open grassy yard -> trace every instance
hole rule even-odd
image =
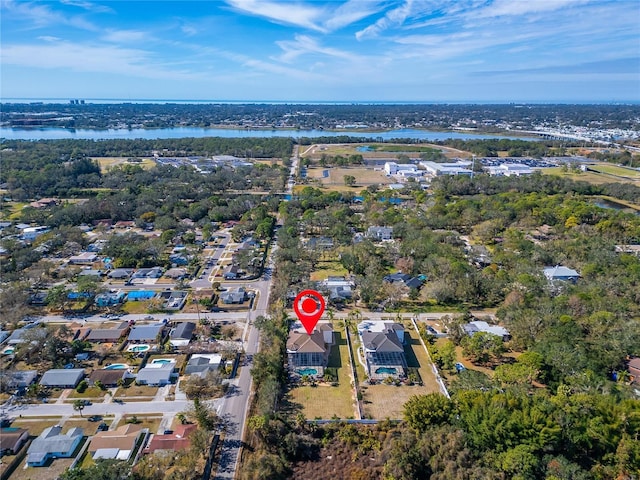
[[[335,342],[329,360],[328,367],[337,368],[338,376],[338,386],[334,386],[324,383],[315,387],[309,386],[300,386],[292,388],[288,395],[288,400],[293,408],[300,408],[306,419],[330,419],[336,416],[342,419],[355,418],[355,406],[351,384],[352,380],[350,371],[348,346],[343,329],[334,331]]]
[[[82,393],[77,392],[75,389],[71,390],[67,397],[67,403],[71,403],[77,399],[95,399],[99,401],[102,401],[107,392],[106,390],[102,390],[99,388],[94,386],[88,388]]]
[[[59,424],[62,418],[61,416],[44,416],[42,417],[16,418],[12,423],[10,427],[16,427],[28,429],[31,436],[37,436],[41,434],[44,429]]]
[[[151,301],[127,301],[122,305],[122,309],[124,313],[131,314],[140,314],[147,313],[151,305]]]
[[[310,278],[311,281],[318,281],[325,280],[329,276],[344,276],[349,273],[342,265],[339,261],[319,261],[316,266],[316,269],[311,273]]]
[[[138,415],[124,415],[116,426],[116,428],[126,424],[128,419],[132,419],[134,416],[139,421],[138,425],[140,425],[144,428],[149,428],[150,433],[157,433],[160,424],[163,417],[162,413],[150,413],[152,414]]]
[[[362,386],[364,411],[364,415],[368,418],[381,419],[389,418],[394,419],[402,419],[403,405],[412,395],[420,395],[441,392],[432,369],[432,365],[427,354],[418,337],[417,331],[406,329],[405,334],[405,354],[408,367],[413,368],[418,368],[423,384],[422,386],[416,385],[410,386],[404,385],[398,386],[381,384]]]
[[[115,166],[122,165],[138,165],[145,169],[149,169],[156,165],[155,161],[149,158],[142,159],[142,162],[129,162],[128,158],[118,157],[93,157],[92,159],[98,162],[100,168],[103,173]]]
[[[121,398],[125,400],[133,401],[135,399],[131,397],[146,397],[150,399],[156,395],[158,391],[158,387],[149,386],[145,385],[137,385],[133,382],[130,386],[126,387],[122,387],[118,388],[114,396],[117,399]]]
[[[391,178],[386,176],[384,172],[380,170],[375,170],[372,168],[359,167],[355,168],[308,169],[309,176],[313,178],[319,178],[324,186],[330,187],[337,186],[344,186],[344,175],[351,175],[355,177],[356,181],[355,185],[360,187],[373,184],[390,184],[395,181]],[[328,170],[328,177],[322,177],[322,170]],[[312,176],[312,171],[314,175],[318,172],[318,176]]]

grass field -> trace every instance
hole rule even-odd
[[[318,178],[324,186],[333,186],[335,185],[344,186],[344,175],[351,175],[355,177],[356,181],[356,186],[360,186],[374,184],[388,184],[393,183],[393,179],[385,175],[383,171],[377,171],[372,168],[360,167],[352,168],[333,168],[329,169],[315,168],[311,168],[307,170],[309,178]],[[322,177],[322,172],[328,169],[329,177]]]
[[[155,161],[149,158],[142,159],[142,162],[128,162],[128,158],[118,157],[92,157],[93,160],[97,161],[100,167],[102,172],[105,172],[111,168],[118,165],[123,165],[127,164],[132,165],[138,165],[145,169],[150,169],[156,165]]]
[[[30,435],[37,436],[41,434],[44,429],[59,424],[62,417],[60,416],[46,416],[41,417],[18,418],[14,420],[11,425],[13,427],[18,427],[28,429]]]
[[[311,273],[310,278],[311,281],[320,281],[325,280],[329,276],[345,276],[348,272],[342,265],[339,261],[319,261],[316,266],[316,269]]]
[[[566,172],[560,167],[542,168],[541,173],[549,175],[556,175],[576,181],[583,181],[592,184],[597,185],[609,183],[623,183],[640,184],[640,172],[622,167],[608,164],[589,165],[589,171],[585,172]]]
[[[627,178],[633,180],[640,180],[640,171],[633,169],[610,164],[600,164],[596,165],[589,166],[589,169],[601,173]]]
[[[330,419],[336,416],[342,419],[352,418],[356,415],[351,384],[352,380],[350,371],[348,345],[343,330],[337,329],[334,333],[335,342],[329,360],[328,367],[338,368],[338,386],[331,386],[327,384],[320,384],[316,387],[308,386],[293,387],[288,394],[288,400],[293,408],[300,408],[306,419]]]
[[[330,156],[337,156],[361,155],[365,158],[394,158],[401,153],[411,153],[412,158],[418,156],[420,152],[429,151],[432,149],[440,150],[449,158],[456,157],[471,158],[471,153],[451,148],[435,145],[422,145],[418,146],[414,145],[377,143],[362,143],[360,144],[328,144],[305,146],[300,149],[300,156],[314,159],[318,159],[324,154]],[[357,147],[367,146],[375,148],[369,151],[358,151]]]

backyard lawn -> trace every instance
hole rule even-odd
[[[336,342],[331,351],[328,367],[337,369],[338,375],[338,386],[331,386],[327,383],[321,383],[314,387],[310,386],[300,386],[292,388],[289,393],[289,402],[302,408],[302,412],[307,419],[330,419],[336,416],[342,419],[355,418],[355,408],[352,390],[348,348],[344,334],[344,330],[335,330],[334,337]]]

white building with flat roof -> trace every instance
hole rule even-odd
[[[386,175],[411,176],[419,176],[420,174],[416,165],[412,164],[399,164],[395,162],[386,162],[384,166],[384,170]]]
[[[431,161],[421,161],[419,165],[423,167],[428,172],[426,173],[433,176],[450,175],[470,175],[473,173],[471,169],[467,168],[471,166],[471,162],[465,161],[460,161],[453,163],[439,163]]]
[[[489,174],[495,176],[515,176],[528,175],[532,174],[535,170],[524,164],[512,163],[504,163],[497,166],[488,167],[487,169]]]

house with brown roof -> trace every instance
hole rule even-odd
[[[197,425],[193,424],[185,424],[183,425],[178,425],[171,434],[153,435],[150,442],[143,452],[145,454],[152,454],[158,451],[172,451],[183,450],[189,448],[191,444],[190,435],[198,429]]]
[[[628,370],[630,377],[632,383],[640,384],[640,357],[636,357],[638,358],[633,358],[629,360],[628,365]]]
[[[15,455],[22,447],[27,440],[29,436],[28,430],[21,428],[0,428],[0,457],[7,455]]]
[[[148,429],[136,424],[125,424],[115,430],[102,431],[95,434],[91,440],[88,449],[94,460],[99,459],[114,459],[128,461],[131,457],[135,450],[136,443],[141,435],[148,435]]]
[[[93,386],[98,381],[106,387],[114,387],[118,386],[118,381],[128,378],[128,369],[99,369],[93,371],[90,375],[88,381],[89,385]]]
[[[86,337],[85,340],[90,342],[99,343],[117,343],[129,330],[129,326],[127,322],[122,322],[117,328],[102,328],[92,329]]]
[[[301,324],[296,323],[290,331],[286,346],[287,352],[289,369],[293,374],[320,377],[324,376],[324,370],[327,366],[330,352],[333,341],[333,330],[331,324],[322,322],[318,324],[310,335],[303,329]]]

